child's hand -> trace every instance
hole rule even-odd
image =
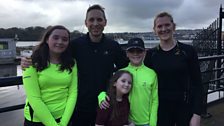
[[[110,101],[110,99],[107,95],[106,97],[106,100],[104,100],[100,103],[99,107],[101,108],[99,109],[106,109],[110,107],[110,105],[108,101]]]
[[[136,125],[132,122],[127,126],[134,126]]]
[[[199,115],[195,114],[193,114],[193,115],[190,122],[190,126],[200,126],[200,122],[201,118]]]

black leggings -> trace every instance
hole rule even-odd
[[[174,101],[160,100],[158,112],[158,126],[189,126],[189,123],[192,116],[192,108],[187,104],[180,101]]]
[[[74,111],[73,116],[71,120],[71,125],[69,126],[95,126],[96,112],[84,112],[75,110],[75,113]]]
[[[40,122],[32,122],[28,120],[25,118],[24,125],[25,126],[46,126]],[[60,118],[55,120],[57,121],[55,122],[59,123],[60,122]]]

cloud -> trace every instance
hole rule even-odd
[[[49,25],[61,24],[66,26],[71,30],[78,30],[82,32],[86,32],[87,30],[85,27],[84,23],[86,11],[89,6],[95,4],[99,4],[106,8],[105,10],[108,21],[108,25],[105,29],[105,32],[143,32],[152,31],[153,23],[154,16],[158,13],[162,11],[166,11],[172,14],[176,23],[177,23],[177,28],[187,28],[196,29],[206,27],[214,20],[218,17],[219,8],[222,0],[47,0],[9,0],[2,2],[1,0],[0,5],[1,10],[0,13],[0,23],[2,28],[16,27],[20,27],[41,26],[46,27]]]

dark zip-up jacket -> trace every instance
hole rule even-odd
[[[145,58],[145,65],[153,69],[154,69],[157,74],[158,78],[159,101],[164,100],[177,101],[183,101],[190,104],[193,111],[191,112],[200,115],[202,110],[201,111],[203,93],[202,92],[202,88],[200,68],[196,51],[194,50],[192,46],[188,45],[178,42],[176,46],[172,49],[168,51],[164,51],[158,46],[152,49],[148,50],[147,54]]]
[[[72,41],[72,45],[74,56],[77,62],[78,72],[78,96],[77,100],[76,109],[79,111],[89,112],[93,112],[96,111],[97,105],[98,104],[97,97],[99,93],[99,92],[104,91],[106,90],[108,83],[109,80],[112,74],[115,70],[115,66],[119,69],[124,67],[127,66],[128,62],[126,56],[125,51],[121,49],[120,45],[115,41],[108,38],[103,34],[102,40],[98,43],[91,42],[90,38],[88,33],[84,36],[79,38]]]

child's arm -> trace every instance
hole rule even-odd
[[[29,103],[34,111],[36,118],[40,121],[46,126],[58,126],[57,122],[55,120],[50,111],[46,105],[43,101],[41,95],[41,90],[39,86],[38,79],[38,77],[36,69],[31,66],[30,67],[25,69],[23,72],[23,86],[25,90],[26,95]]]
[[[158,85],[157,76],[155,76],[154,85],[153,83],[152,92],[151,103],[151,107],[150,111],[151,109],[150,114],[150,126],[156,126],[157,122],[157,118],[158,104],[159,104],[158,99]]]
[[[97,114],[95,124],[97,126],[103,126],[108,123],[109,119],[110,121],[110,116],[112,113],[112,112],[111,108],[105,109],[100,109],[98,106],[97,110]]]
[[[61,119],[60,126],[67,126],[70,119],[72,115],[73,111],[74,110],[77,99],[77,91],[78,93],[77,80],[78,79],[77,76],[78,78],[77,71],[77,66],[75,65],[72,70],[72,81],[69,87],[69,93],[65,109]]]
[[[98,102],[100,109],[106,109],[110,107],[110,104],[107,102],[111,99],[106,95],[106,92],[102,91],[104,92],[101,92],[98,96]]]

